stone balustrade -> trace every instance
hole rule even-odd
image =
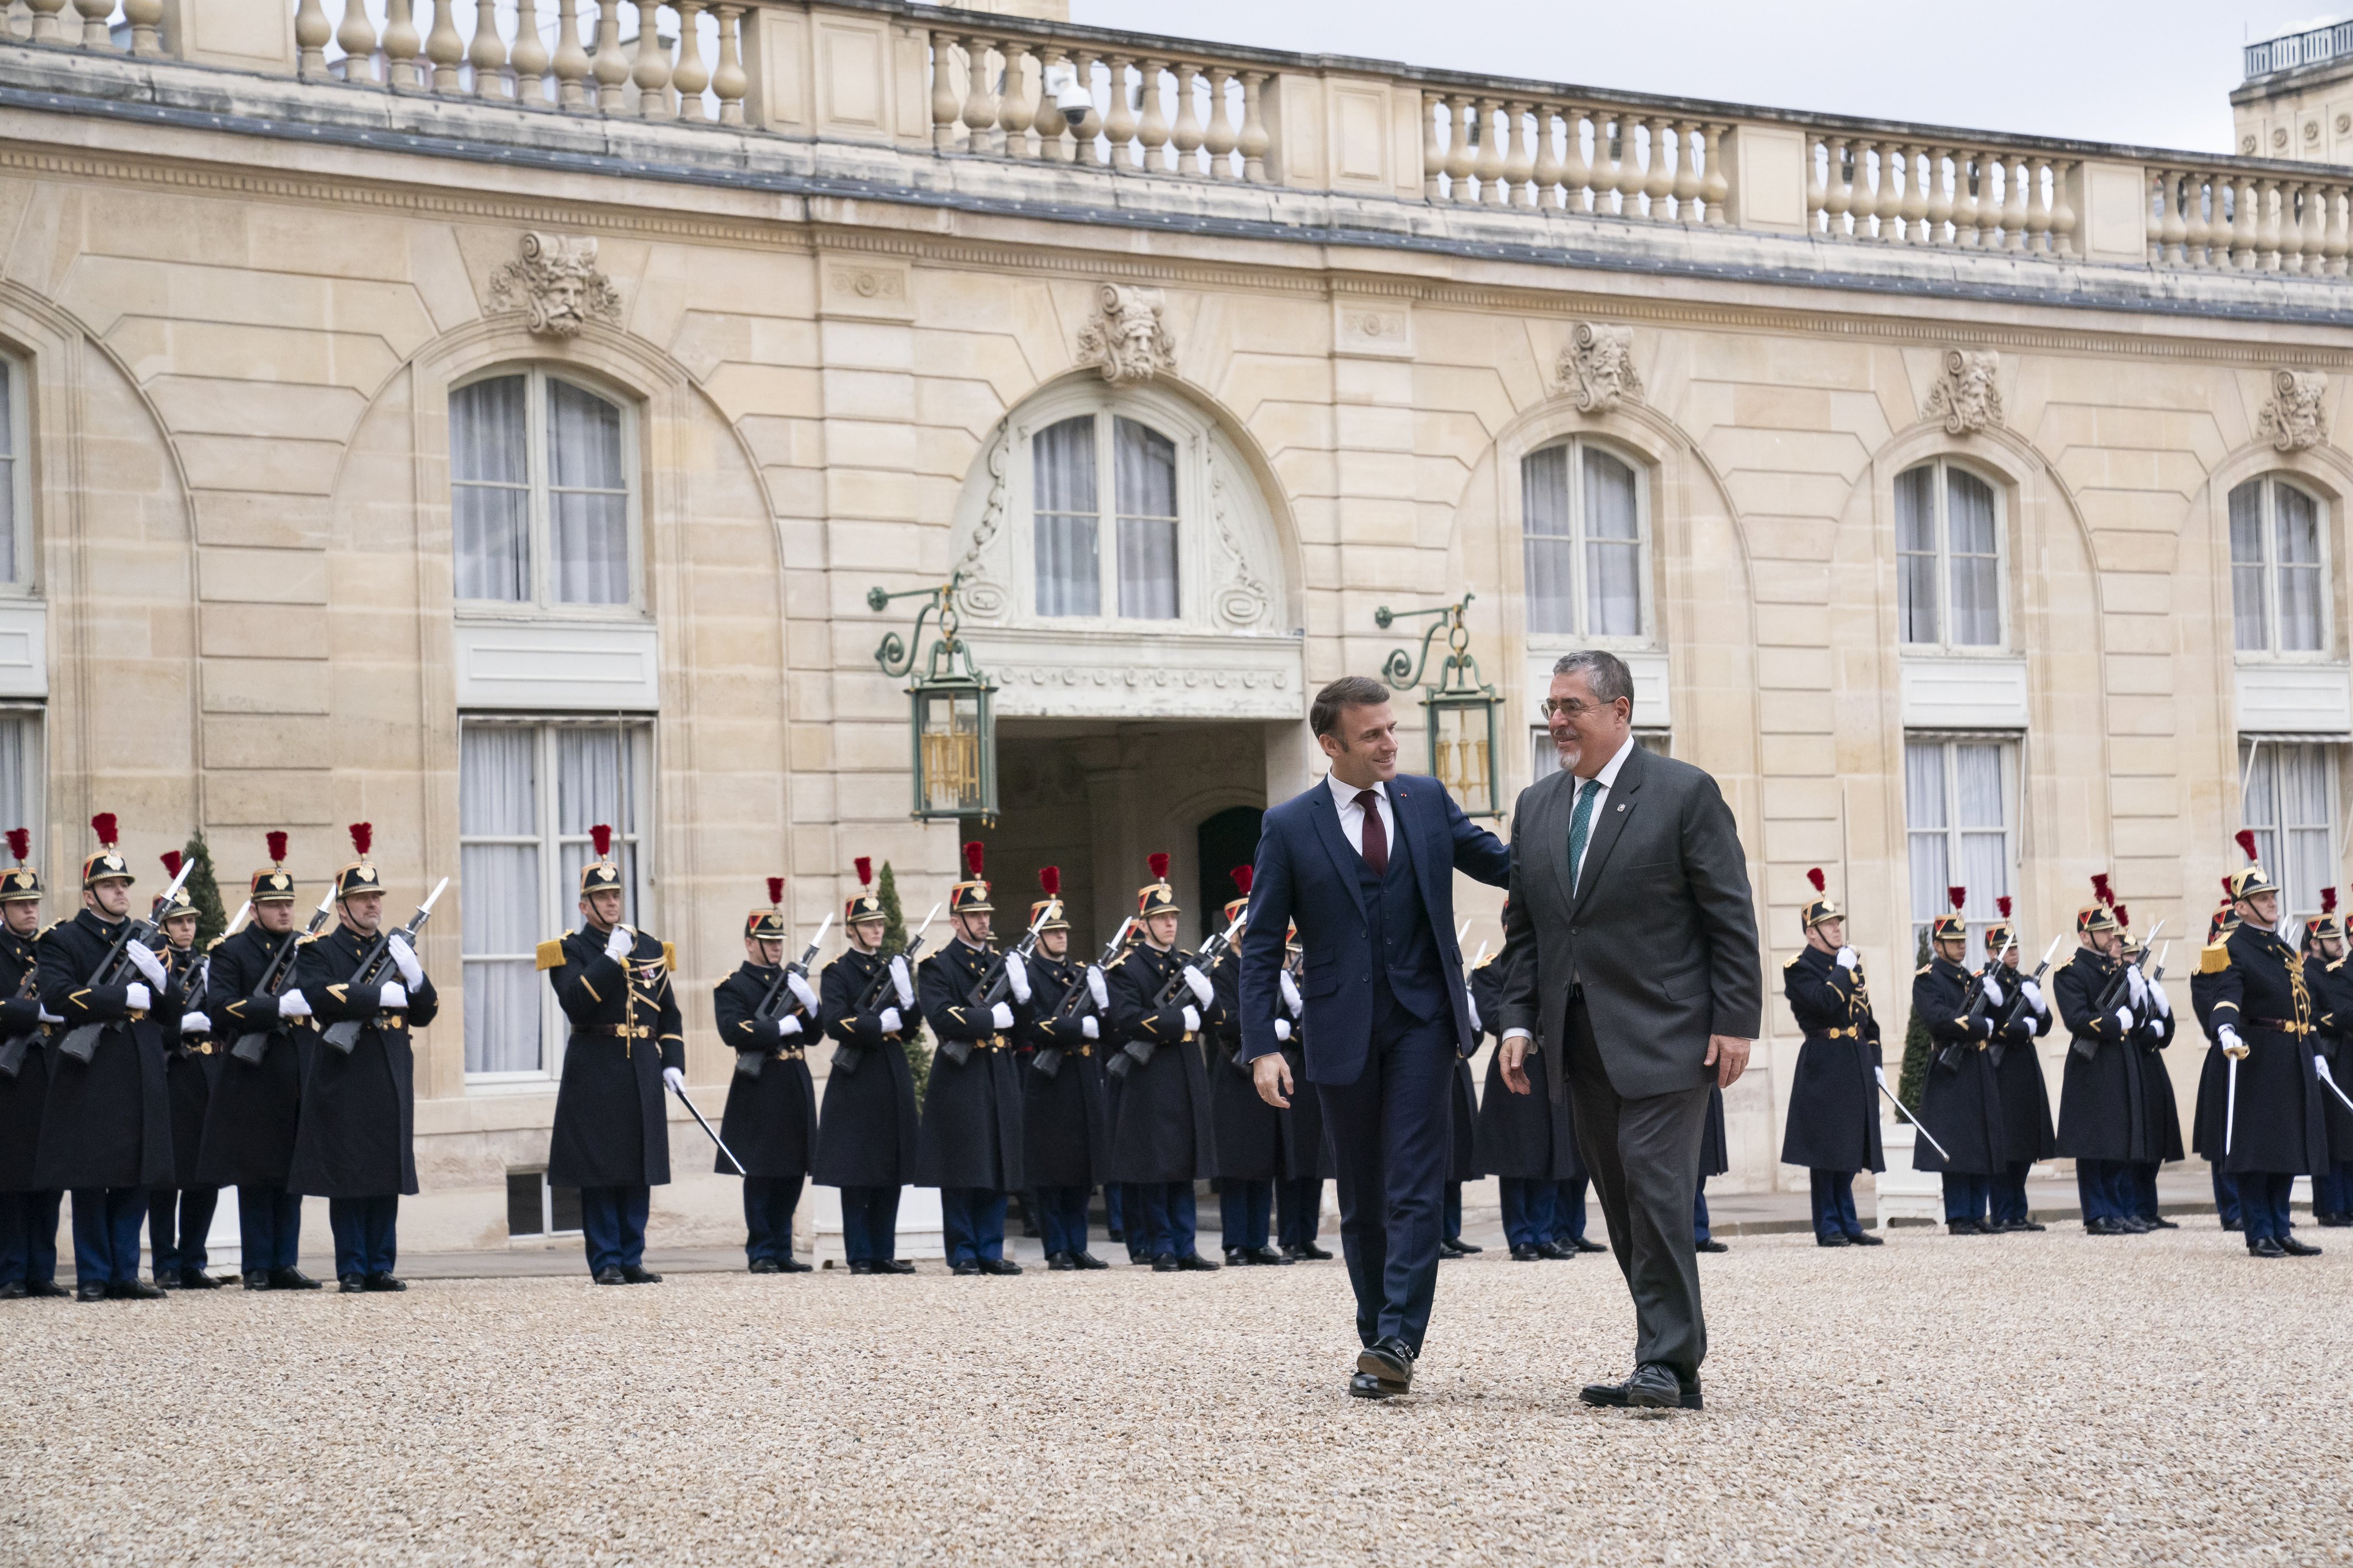
[[[6,0],[0,35],[31,48],[144,58],[199,57],[174,36],[193,3],[291,16],[288,73],[358,90],[516,105],[557,115],[702,124],[735,134],[890,142],[900,155],[1315,191],[1595,225],[1660,225],[1786,235],[1832,247],[1988,251],[2020,259],[2319,278],[2348,277],[2353,180],[2314,166],[1950,131],[1640,95],[1607,94],[1360,60],[1200,43],[887,0]],[[786,103],[810,98],[875,105],[832,121]],[[856,68],[870,80],[816,85],[815,74]]]

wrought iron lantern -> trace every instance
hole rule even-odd
[[[1497,747],[1497,715],[1503,702],[1493,686],[1482,682],[1478,664],[1469,652],[1464,614],[1474,595],[1466,593],[1462,599],[1449,605],[1395,613],[1384,605],[1375,612],[1376,625],[1386,631],[1398,620],[1432,616],[1416,658],[1404,647],[1393,650],[1383,666],[1383,678],[1394,688],[1421,687],[1431,774],[1438,778],[1469,816],[1501,817]],[[1441,630],[1447,634],[1447,654],[1430,679],[1424,685],[1434,642]]]
[[[993,826],[997,814],[997,742],[992,700],[997,684],[972,661],[970,645],[959,637],[956,596],[960,576],[938,587],[888,593],[877,586],[867,594],[869,608],[880,614],[894,599],[920,596],[926,600],[908,637],[890,631],[878,647],[875,660],[887,676],[913,676],[909,685],[913,818],[928,820],[976,817]],[[920,658],[917,653],[926,620],[936,614],[938,635]]]

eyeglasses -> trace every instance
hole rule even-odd
[[[1548,699],[1540,704],[1539,712],[1547,719],[1557,716],[1574,720],[1587,713],[1614,708],[1616,703],[1590,703],[1574,700],[1557,700]]]

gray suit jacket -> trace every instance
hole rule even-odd
[[[1704,1064],[1711,1034],[1756,1038],[1761,1031],[1761,960],[1744,853],[1732,815],[1710,774],[1637,748],[1629,755],[1591,827],[1580,888],[1571,896],[1567,838],[1577,778],[1564,770],[1524,790],[1514,810],[1502,1027],[1527,1029],[1554,1049],[1565,1043],[1572,975],[1580,978],[1593,1033],[1611,1084],[1622,1097],[1638,1098],[1703,1087],[1714,1077]]]

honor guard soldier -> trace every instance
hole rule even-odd
[[[1484,1248],[1461,1239],[1463,1184],[1478,1179],[1483,1173],[1477,1159],[1475,1131],[1478,1107],[1477,1086],[1467,1059],[1457,1053],[1452,1063],[1449,1151],[1446,1177],[1442,1191],[1440,1259],[1479,1254]],[[1468,1019],[1474,1041],[1482,1032],[1482,1018],[1466,976],[1465,986]]]
[[[1241,1059],[1238,948],[1219,954],[1208,967],[1215,1002],[1204,1014],[1215,1159],[1220,1202],[1221,1241],[1227,1266],[1286,1265],[1294,1261],[1271,1246],[1274,1184],[1282,1173],[1281,1110],[1263,1100],[1256,1090],[1249,1066]],[[1252,868],[1244,866],[1230,872],[1240,896],[1224,905],[1220,917],[1221,930],[1246,917]]]
[[[806,1058],[807,1044],[820,1034],[818,997],[805,977],[785,965],[790,931],[781,912],[784,878],[767,878],[770,908],[747,914],[744,933],[745,962],[715,988],[714,1016],[721,1042],[734,1050],[735,1059],[719,1138],[742,1164],[748,1272],[758,1274],[808,1272],[810,1267],[793,1257],[793,1220],[816,1142],[815,1089]],[[735,1174],[725,1155],[714,1152],[714,1173]]]
[[[1711,1177],[1725,1173],[1729,1171],[1728,1142],[1721,1086],[1711,1083],[1708,1108],[1703,1130],[1701,1163],[1694,1198],[1694,1250],[1704,1253],[1725,1253],[1729,1246],[1713,1237],[1704,1184]],[[1599,1243],[1589,1244],[1592,1249],[1599,1249]]]
[[[1531,1089],[1525,1094],[1514,1091],[1504,1077],[1502,1051],[1490,1052],[1475,1131],[1481,1164],[1497,1177],[1502,1222],[1511,1258],[1515,1261],[1564,1260],[1575,1258],[1575,1250],[1556,1241],[1557,1184],[1567,1175],[1574,1157],[1574,1139],[1566,1094],[1553,1095],[1550,1058],[1544,1050],[1530,1050],[1524,1064]],[[1499,1033],[1503,968],[1492,952],[1472,970],[1469,982],[1474,1008],[1484,1036]]]
[[[36,1186],[70,1191],[78,1300],[157,1299],[164,1292],[138,1279],[139,1237],[149,1190],[170,1182],[173,1161],[164,1044],[177,1034],[178,1013],[161,955],[126,931],[134,878],[117,847],[116,818],[109,812],[91,819],[100,847],[82,865],[83,910],[72,920],[51,927],[38,939],[37,960],[43,1006],[60,1018],[36,1167]],[[74,1032],[87,1027],[97,1032],[78,1041]],[[110,962],[121,940],[120,962]]]
[[[2221,971],[2206,971],[2202,962],[2189,982],[2193,1015],[2210,1043],[2201,1068],[2193,1113],[2191,1149],[2210,1163],[2210,1175],[2221,1228],[2228,1233],[2243,1229],[2236,1180],[2224,1168],[2224,1122],[2227,1107],[2228,1060],[2216,1036],[2211,1011]],[[2239,922],[2229,892],[2232,878],[2222,878],[2223,900],[2209,921],[2207,950],[2222,945]]]
[[[1883,1171],[1884,1164],[1877,1110],[1877,1074],[1883,1061],[1879,1025],[1873,1014],[1859,955],[1845,942],[1844,914],[1826,895],[1824,874],[1817,867],[1807,873],[1816,894],[1800,908],[1806,945],[1785,964],[1785,996],[1804,1036],[1793,1079],[1781,1161],[1810,1170],[1814,1230],[1820,1246],[1881,1245],[1861,1226],[1852,1197],[1852,1180],[1859,1170]]]
[[[2343,1048],[2347,1032],[2353,1027],[2353,964],[2348,964],[2344,927],[2336,911],[2337,889],[2321,889],[2322,914],[2306,922],[2305,951],[2321,967],[2326,1007],[2337,1022],[2337,1032],[2323,1037],[2322,1049],[2340,1087],[2353,1079],[2353,1052]],[[2331,1165],[2329,1173],[2312,1178],[2314,1217],[2318,1226],[2334,1228],[2353,1225],[2353,1112],[2324,1088],[2323,1101]]]
[[[0,1300],[66,1295],[55,1282],[60,1190],[38,1186],[35,1170],[41,1121],[50,1075],[47,1015],[39,995],[37,943],[43,889],[37,869],[26,863],[31,844],[28,829],[8,829],[6,840],[16,864],[0,874]]]
[[[902,1188],[913,1179],[919,1138],[913,1076],[902,1042],[919,1020],[913,980],[904,954],[882,955],[887,913],[871,889],[871,859],[861,856],[854,862],[861,889],[843,909],[848,947],[820,975],[822,1032],[837,1043],[819,1115],[812,1181],[840,1189],[843,1248],[849,1272],[860,1275],[913,1273],[913,1262],[895,1258],[895,1221]]]
[[[923,1017],[940,1043],[932,1061],[919,1131],[916,1184],[941,1189],[944,1235],[953,1274],[1015,1275],[1021,1267],[1002,1256],[1008,1194],[1024,1189],[1020,1068],[1013,1054],[1017,1001],[1028,991],[1026,972],[1018,954],[998,955],[992,941],[993,911],[988,883],[982,878],[984,847],[977,840],[963,846],[968,876],[952,886],[949,900],[953,939],[920,965],[917,987]]]
[[[1026,965],[1031,997],[1016,1016],[1023,1089],[1024,1168],[1050,1270],[1104,1269],[1110,1266],[1088,1250],[1088,1199],[1107,1159],[1108,1128],[1102,1070],[1099,993],[1107,999],[1107,984],[1099,971],[1072,960],[1059,868],[1048,866],[1039,873],[1043,899],[1030,905],[1029,926],[1038,932],[1038,948]]]
[[[438,1013],[438,994],[405,935],[384,926],[384,884],[371,859],[372,825],[357,822],[349,828],[356,858],[339,870],[333,882],[335,924],[298,946],[294,980],[311,1011],[301,1099],[288,1192],[327,1198],[340,1288],[344,1293],[406,1290],[396,1274],[399,1198],[418,1192],[414,1154],[414,1059],[411,1029],[429,1026]],[[357,1026],[348,1051],[338,1045],[338,1024]]]
[[[1324,1181],[1335,1173],[1325,1145],[1320,1096],[1309,1093],[1292,1095],[1290,1106],[1280,1111],[1283,1155],[1282,1173],[1274,1188],[1277,1241],[1283,1256],[1297,1260],[1330,1260],[1335,1255],[1318,1246]],[[1278,979],[1278,1013],[1273,1030],[1294,1083],[1304,1083],[1303,1002],[1298,982],[1304,957],[1294,921],[1286,931],[1285,967]]]
[[[1997,900],[2000,920],[1985,932],[1985,969],[1997,982],[2003,1001],[1991,1008],[1995,1026],[1985,1051],[1994,1074],[2000,1109],[2000,1144],[2004,1163],[1991,1180],[1991,1229],[1999,1233],[2042,1230],[2046,1227],[2031,1219],[2025,1185],[2031,1164],[2052,1156],[2055,1147],[2047,1087],[2034,1042],[2051,1031],[2053,1015],[2037,980],[2021,972],[2016,962],[2018,931],[2011,916],[2011,900],[2006,895]]]
[[[1168,856],[1157,853],[1147,858],[1154,880],[1138,891],[1138,920],[1143,937],[1106,975],[1112,999],[1113,1030],[1128,1062],[1113,1109],[1113,1177],[1134,1184],[1140,1207],[1124,1213],[1133,1250],[1139,1229],[1155,1271],[1213,1270],[1219,1266],[1198,1254],[1194,1182],[1214,1171],[1216,1159],[1208,1084],[1200,1040],[1203,1024],[1216,1007],[1216,990],[1191,953],[1175,946],[1182,910],[1166,877]]]
[[[643,1268],[644,1238],[652,1185],[667,1184],[670,1177],[666,1090],[684,1089],[682,1024],[671,981],[675,954],[668,942],[625,924],[622,871],[610,856],[611,828],[600,823],[590,829],[596,858],[583,868],[578,889],[582,927],[538,946],[537,965],[550,973],[555,995],[571,1026],[553,1123],[546,1181],[579,1189],[586,1262],[596,1284],[659,1283],[659,1276]]]
[[[1941,1173],[1946,1220],[1950,1235],[1991,1234],[1991,1180],[2008,1163],[2001,1135],[1998,1082],[1989,1051],[1999,1012],[2010,999],[1999,976],[1989,971],[1974,975],[1962,963],[1967,952],[1966,889],[1947,889],[1951,911],[1935,916],[1930,927],[1931,959],[1916,970],[1912,987],[1912,1008],[1929,1032],[1930,1063],[1919,1101],[1920,1124],[1928,1134],[1915,1144],[1914,1169]]]
[[[206,1243],[218,1201],[219,1186],[200,1183],[198,1170],[203,1129],[222,1059],[206,1011],[206,961],[194,950],[199,915],[183,886],[168,904],[159,899],[152,914],[168,942],[164,953],[174,1001],[181,1008],[176,1038],[166,1041],[166,1077],[174,1158],[171,1183],[150,1192],[148,1215],[151,1266],[155,1284],[164,1289],[213,1289],[221,1284],[209,1274]],[[184,857],[173,850],[161,857],[168,877],[177,879]]]
[[[2201,952],[2200,972],[2216,975],[2210,1016],[2235,1082],[2235,1115],[2225,1110],[2224,1165],[2236,1178],[2247,1247],[2256,1257],[2314,1256],[2322,1250],[2293,1237],[2288,1201],[2295,1175],[2325,1173],[2331,1165],[2316,1061],[2320,1038],[2338,1027],[2322,995],[2323,968],[2294,951],[2277,933],[2278,887],[2255,859],[2253,834],[2243,829],[2237,837],[2251,863],[2232,875],[2229,890],[2241,923],[2222,941]]]
[[[2114,905],[2120,939],[2119,957],[2126,966],[2129,1005],[2135,1015],[2134,1044],[2139,1050],[2143,1081],[2142,1112],[2146,1124],[2146,1156],[2132,1166],[2132,1213],[2150,1230],[2179,1227],[2161,1215],[2158,1182],[2162,1164],[2184,1158],[2178,1108],[2164,1053],[2178,1029],[2170,1001],[2159,979],[2148,973],[2147,944],[2132,931],[2125,904]]]
[[[202,1185],[237,1188],[244,1289],[319,1289],[320,1284],[297,1269],[301,1199],[289,1189],[301,1096],[301,1051],[311,1046],[310,1003],[293,984],[298,945],[305,934],[295,930],[295,881],[283,867],[289,835],[272,830],[265,837],[271,865],[252,874],[252,922],[218,942],[210,953],[205,1009],[225,1050],[207,1108],[195,1174]],[[314,928],[326,918],[324,902],[311,921]]]
[[[2085,1230],[2095,1236],[2142,1234],[2151,1228],[2139,1219],[2134,1164],[2149,1159],[2149,1122],[2142,1108],[2145,1087],[2143,1052],[2134,1037],[2141,1023],[2129,1005],[2129,983],[2121,960],[2121,933],[2114,913],[2105,874],[2092,879],[2096,901],[2079,909],[2076,921],[2080,945],[2070,963],[2052,977],[2059,1016],[2070,1032],[2055,1142],[2058,1154],[2075,1158]]]

